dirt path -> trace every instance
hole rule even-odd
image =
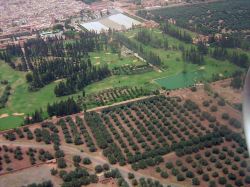
[[[125,104],[131,102],[137,101],[149,98],[155,96],[153,95],[149,96],[145,96],[137,98],[124,101],[112,104],[113,105],[107,105],[94,108],[90,109],[87,110],[87,112],[97,111],[103,109],[114,106]]]

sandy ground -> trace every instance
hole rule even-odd
[[[25,114],[23,113],[14,113],[11,115],[16,116],[23,116]]]
[[[55,82],[58,83],[56,82],[61,82],[63,79],[59,79],[54,81]]]
[[[50,173],[50,169],[53,168],[54,165],[42,165],[38,167],[35,167],[23,170],[9,174],[4,175],[0,176],[0,186],[5,187],[19,187],[23,185],[27,185],[35,182],[36,183],[40,183],[44,181],[49,180],[53,181],[55,187],[60,187],[59,182],[57,178],[52,176]]]
[[[2,118],[5,118],[9,116],[8,114],[1,114],[0,116],[0,120]]]

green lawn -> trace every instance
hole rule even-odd
[[[9,81],[12,88],[11,95],[7,103],[7,107],[3,109],[0,109],[0,114],[8,114],[10,117],[0,119],[0,130],[5,129],[12,127],[19,126],[23,120],[23,116],[15,117],[12,113],[26,113],[24,114],[32,113],[35,109],[44,108],[46,107],[48,103],[59,99],[55,97],[53,90],[56,83],[53,83],[43,88],[37,92],[28,92],[28,85],[25,80],[25,73],[16,71],[11,68],[6,64],[0,60],[0,80],[5,79]],[[60,98],[61,100],[65,98]]]
[[[0,84],[0,97],[1,97],[4,91],[5,87],[5,85]]]
[[[109,68],[119,67],[129,65],[141,65],[145,64],[145,63],[139,60],[134,57],[130,56],[127,57],[123,57],[119,58],[118,54],[114,53],[116,54],[109,52],[102,51],[98,52],[91,52],[90,54],[91,62],[96,65],[108,65]]]

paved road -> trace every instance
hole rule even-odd
[[[107,161],[107,160],[99,156],[93,156],[93,155],[88,153],[82,152],[78,149],[77,148],[70,145],[63,145],[59,147],[68,155],[78,155],[82,157],[89,157],[94,165],[102,165],[108,162]],[[48,145],[46,144],[42,144],[27,142],[21,142],[15,141],[11,142],[7,141],[2,141],[1,143],[0,141],[0,146],[4,145],[11,146],[30,147],[40,149],[40,148],[47,149],[53,149],[53,145],[52,144]],[[131,186],[130,182],[128,178],[128,173],[130,172],[134,173],[135,177],[138,179],[143,177],[146,178],[150,178],[154,180],[159,180],[155,178],[154,177],[139,173],[128,168],[117,165],[110,165],[110,168],[115,169],[119,169],[120,172],[124,178],[130,185]],[[183,185],[172,183],[165,183],[167,184],[162,184],[166,187],[167,185],[171,185],[171,187],[184,187]]]

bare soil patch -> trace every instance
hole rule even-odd
[[[50,169],[51,169],[55,166],[52,164],[48,165],[47,163],[46,165],[42,165],[40,166],[22,170],[17,172],[12,173],[1,176],[0,177],[0,182],[1,186],[8,187],[20,187],[20,186],[29,184],[34,183],[40,183],[44,181],[50,180],[53,181],[55,187],[59,187],[60,186],[60,182],[57,178],[52,176],[50,173]]]
[[[9,114],[1,114],[0,116],[0,120],[2,118],[5,118],[9,116]]]
[[[233,104],[243,103],[242,102],[243,97],[242,93],[243,91],[241,88],[240,90],[234,89],[230,86],[231,80],[232,79],[224,79],[226,80],[222,80],[212,83],[211,85],[212,89],[216,92],[222,97],[229,102]]]
[[[14,113],[11,115],[16,116],[23,116],[25,114],[23,113]]]

